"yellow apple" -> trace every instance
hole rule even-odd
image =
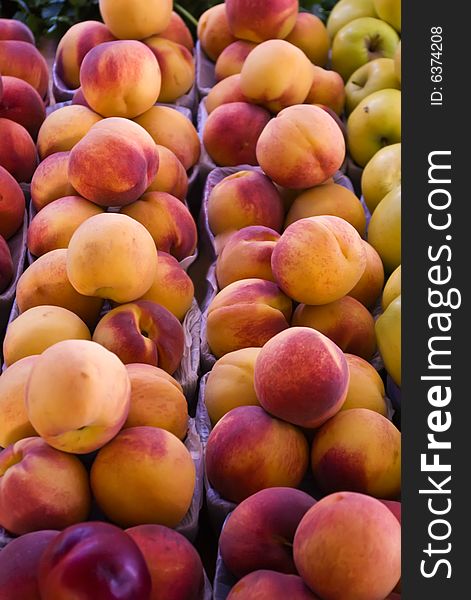
[[[368,230],[368,241],[375,249],[381,257],[384,267],[386,273],[392,273],[401,263],[401,186],[398,186],[386,195],[375,210],[371,218]]]
[[[362,66],[351,75],[345,87],[346,101],[346,110],[348,115],[359,103],[359,102],[374,92],[385,89],[400,89],[400,83],[396,76],[394,60],[389,58],[378,58]]]
[[[327,23],[327,30],[332,40],[338,31],[346,24],[358,18],[365,17],[378,17],[374,8],[374,0],[340,0],[333,8],[329,16]]]
[[[394,57],[395,70],[396,76],[399,82],[401,83],[401,41],[400,41],[396,49],[396,51]]]
[[[379,18],[393,26],[396,31],[401,32],[401,0],[374,0],[374,8]]]
[[[401,264],[392,273],[387,281],[383,291],[382,300],[382,309],[384,312],[394,299],[401,295]]]
[[[401,295],[399,295],[388,307],[382,315],[377,320],[375,326],[378,347],[385,366],[386,370],[396,384],[401,387]]]
[[[367,164],[363,171],[361,181],[361,188],[363,197],[371,213],[385,196],[388,193],[394,188],[401,183],[401,144],[397,143],[384,147],[375,154]]]

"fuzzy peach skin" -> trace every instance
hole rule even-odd
[[[157,36],[153,36],[143,41],[153,53],[157,60],[161,71],[161,86],[160,93],[158,97],[158,102],[172,103],[189,91],[194,83],[195,79],[195,62],[192,54],[186,47],[167,39]]]
[[[376,412],[365,408],[356,408],[348,410],[341,411],[321,427],[316,433],[311,450],[311,465],[316,482],[324,492],[329,493],[345,490],[363,493],[383,499],[397,499],[401,489],[401,435],[397,428],[388,419]]]
[[[4,76],[12,76],[24,80],[35,88],[43,99],[46,96],[48,88],[49,72],[46,61],[37,48],[29,42],[12,40],[0,40],[0,72]]]
[[[157,145],[159,160],[159,167],[155,177],[146,191],[165,192],[174,196],[184,202],[188,191],[189,182],[187,174],[182,164],[175,154],[165,146]]]
[[[222,105],[213,110],[205,123],[203,131],[203,143],[211,159],[219,166],[233,166],[245,164],[254,165],[258,164],[256,153],[257,142],[264,129],[271,119],[270,113],[262,107],[245,102],[235,102]],[[250,123],[250,128],[244,127],[244,123]]]
[[[330,339],[345,352],[357,355],[367,360],[371,359],[376,350],[375,322],[373,316],[360,302],[349,296],[346,296],[331,303],[318,306],[313,306],[301,304],[295,310],[291,324],[296,327],[309,327],[318,331]]]
[[[249,347],[261,347],[276,334],[286,329],[291,316],[292,306],[291,300],[272,282],[254,278],[234,282],[218,293],[209,306],[207,324],[207,341],[213,354],[218,358],[230,352]]]
[[[103,299],[95,297],[83,295],[76,291],[70,282],[67,275],[67,249],[57,249],[43,255],[32,263],[23,273],[17,282],[16,295],[16,300],[20,314],[36,306],[46,305],[59,306],[72,312],[79,316],[92,330],[97,323],[103,303]]]
[[[277,113],[287,107],[304,102],[311,87],[313,76],[312,64],[303,52],[295,46],[283,40],[271,40],[260,44],[252,50],[245,60],[241,72],[241,90],[252,101],[265,107],[272,112]]]
[[[134,120],[135,122],[143,127],[151,136],[156,144],[163,145],[174,153],[187,171],[198,162],[200,156],[201,150],[200,142],[197,131],[191,121],[184,115],[174,108],[165,106],[154,106],[145,113]]]
[[[205,107],[209,115],[218,107],[224,104],[235,102],[249,102],[248,98],[242,93],[240,82],[240,74],[232,75],[218,82],[210,91],[205,100]]]
[[[217,360],[206,381],[204,401],[210,418],[213,425],[217,423],[224,415],[234,408],[241,406],[258,406],[259,404],[254,387],[254,376],[255,362],[262,348],[245,348],[227,354]]]
[[[179,439],[165,430],[153,427],[134,427],[123,431],[113,440],[100,450],[93,464],[91,472],[91,483],[93,494],[100,507],[111,521],[123,527],[130,527],[143,524],[158,524],[174,528],[183,519],[191,504],[195,486],[195,466],[189,452]]]
[[[378,151],[371,159],[364,168],[361,179],[361,188],[364,199],[371,213],[373,213],[375,209],[384,197],[398,185],[401,183],[401,143],[386,146]]]
[[[0,524],[11,533],[19,535],[43,529],[62,529],[70,525],[86,520],[89,513],[91,502],[87,471],[78,458],[52,448],[40,437],[29,437],[11,445],[0,453]]]
[[[350,377],[347,395],[343,404],[340,410],[348,410],[356,408],[363,408],[372,410],[380,414],[385,417],[387,416],[387,407],[385,399],[385,390],[383,382],[380,376],[374,367],[367,361],[353,354],[344,354],[349,368]]]
[[[219,544],[220,553],[225,565],[234,576],[241,577],[259,569],[267,569],[288,574],[297,574],[292,555],[292,544],[296,530],[302,518],[315,503],[315,499],[303,491],[284,487],[275,487],[262,490],[251,496],[238,505],[228,518],[220,535]]]
[[[131,301],[140,297],[149,290],[156,276],[158,256],[152,237],[143,225],[125,215],[112,213],[105,213],[87,219],[74,233],[69,243],[67,258],[67,274],[72,285],[80,294],[106,298],[122,303]]]
[[[401,387],[401,294],[391,301],[384,312],[380,315],[375,324],[375,327],[379,351],[384,362],[386,370],[398,387]]]
[[[259,406],[244,406],[235,408],[226,414],[216,425],[209,436],[206,448],[205,461],[206,473],[209,481],[222,497],[238,504],[261,489],[276,487],[297,487],[305,474],[308,461],[308,445],[304,434],[297,428],[290,424],[272,417]]]
[[[199,19],[197,29],[197,36],[202,48],[205,53],[212,61],[216,61],[218,57],[226,47],[233,43],[236,39],[229,29],[226,10],[226,5],[223,3],[211,7],[202,14]]]
[[[131,384],[126,368],[116,356],[98,344],[84,340],[66,340],[52,346],[42,353],[34,365],[27,384],[25,398],[27,413],[31,423],[42,438],[51,446],[59,450],[76,454],[83,454],[95,451],[115,436],[124,424],[129,411]],[[59,363],[63,365],[61,369],[56,368]]]
[[[172,8],[173,4],[171,0],[133,0],[132,4],[126,0],[100,0],[99,3],[100,12],[104,22],[113,34],[120,39],[131,40],[133,39],[140,40],[155,34],[161,33],[169,25],[172,13]]]
[[[173,11],[170,20],[169,25],[161,32],[158,35],[163,38],[184,46],[192,53],[194,49],[194,43],[192,34],[182,18],[177,12]]]
[[[25,212],[25,197],[18,183],[10,173],[0,165],[0,235],[6,240],[13,236],[23,223]]]
[[[2,418],[0,421],[0,446],[4,448],[22,439],[38,435],[29,421],[24,400],[26,384],[32,369],[39,356],[35,355],[23,358],[7,369],[0,376],[0,411]]]
[[[182,326],[176,317],[165,308],[154,302],[141,300],[136,302],[122,305],[115,308],[109,312],[100,320],[93,334],[93,340],[102,345],[117,355],[124,364],[134,363],[138,362],[160,367],[172,375],[180,364],[184,349],[184,334]]]
[[[228,239],[217,260],[216,267],[216,272],[218,284],[221,289],[234,282],[242,279],[257,278],[269,281],[274,281],[271,265],[271,256],[280,235],[275,231],[267,227],[259,226],[250,226],[233,233]]]
[[[57,199],[67,196],[75,195],[77,193],[68,181],[68,166],[69,152],[59,152],[49,156],[40,163],[35,171],[31,181],[31,198],[33,207],[38,211],[51,202]]]
[[[80,142],[75,145],[69,155],[68,176],[70,182],[80,195],[102,206],[123,206],[135,201],[144,193],[156,176],[159,165],[159,155],[153,139],[143,128],[128,119],[117,117],[105,119],[96,124]]]
[[[12,77],[4,75],[2,78],[3,88],[3,94],[0,94],[0,118],[6,118],[16,122],[23,126],[28,132],[34,141],[37,137],[38,132],[46,116],[44,103],[38,92],[28,83],[16,77]]]
[[[123,428],[143,426],[150,426],[164,429],[182,440],[186,437],[188,426],[188,409],[187,402],[180,384],[164,370],[147,364],[137,363],[125,365],[131,382],[131,396],[129,413]]]
[[[401,265],[399,265],[393,272],[388,279],[384,288],[381,301],[382,310],[385,311],[392,301],[396,299],[401,293]]]
[[[145,227],[152,237],[158,250],[169,253],[179,261],[193,254],[197,245],[197,231],[195,222],[188,208],[177,198],[164,192],[148,192],[137,201],[122,209],[121,213],[134,219]]]
[[[349,381],[349,371],[343,352],[336,345],[320,332],[304,327],[293,327],[275,336],[263,346],[255,364],[254,381],[255,391],[261,406],[272,415],[304,428],[314,428],[318,427],[339,411],[346,397]]]
[[[322,21],[316,16],[308,12],[300,12],[297,16],[295,26],[285,40],[302,50],[313,64],[324,67],[327,62],[330,45],[330,38],[326,28]]]
[[[38,152],[41,160],[55,153],[70,151],[89,131],[95,124],[102,120],[102,117],[92,110],[86,107],[78,105],[70,105],[58,109],[49,114],[39,130],[37,142]]]
[[[400,577],[401,567],[401,527],[390,511],[377,500],[366,495],[347,492],[340,492],[326,497],[315,504],[303,518],[297,530],[294,540],[294,557],[296,566],[301,576],[310,588],[322,598],[334,600],[375,600],[386,597],[392,590]]]
[[[228,600],[262,600],[266,598],[270,598],[270,600],[284,600],[289,597],[298,600],[319,600],[318,596],[315,596],[304,583],[301,577],[294,575],[290,575],[268,570],[258,570],[247,575],[235,584],[227,597]]]
[[[276,118],[272,119],[260,136],[256,150],[258,162],[266,174],[278,185],[291,189],[306,189],[324,182],[335,174],[342,164],[345,156],[345,141],[341,130],[333,118],[320,107],[308,105],[290,106],[280,112]]]
[[[339,217],[331,216],[317,216],[298,220],[287,228],[276,245],[272,255],[272,268],[275,279],[282,290],[293,299],[299,302],[312,305],[326,304],[342,298],[358,283],[366,268],[366,252],[358,232],[348,223]]]
[[[313,78],[311,87],[304,102],[311,104],[322,104],[332,109],[338,115],[342,115],[344,108],[346,99],[344,83],[341,76],[335,71],[323,69],[321,66],[313,65],[312,69],[313,73]]]
[[[14,19],[4,18],[0,18],[0,40],[16,40],[30,43],[34,45],[35,41],[34,36],[28,26],[20,21]]]
[[[381,294],[384,283],[384,268],[381,258],[375,249],[363,239],[363,245],[365,249],[367,261],[365,270],[362,276],[354,288],[347,294],[360,302],[368,308],[373,308]]]
[[[154,105],[158,98],[161,90],[161,73],[158,61],[151,50],[145,45],[137,41],[131,40],[120,40],[100,44],[89,51],[83,60],[80,70],[80,87],[87,102],[93,110],[105,117],[117,117],[134,118],[145,112]]]
[[[132,538],[142,552],[151,575],[152,585],[150,600],[198,600],[203,596],[204,580],[204,571],[200,556],[194,547],[181,533],[160,525],[141,525],[126,530],[127,534]]]
[[[225,0],[226,9],[229,27],[235,37],[259,43],[274,38],[284,39],[292,31],[295,25],[299,8],[299,0],[274,0],[268,3],[264,0]]]
[[[240,74],[245,60],[250,53],[257,45],[255,43],[242,40],[237,40],[224,49],[217,59],[215,66],[215,75],[218,82],[228,77],[236,74]]]
[[[4,292],[9,286],[13,278],[13,262],[10,250],[8,245],[4,238],[0,234],[0,294]]]
[[[215,236],[225,233],[238,230],[248,226],[263,226],[268,227],[278,232],[282,229],[284,217],[284,206],[280,194],[269,178],[257,171],[240,171],[223,179],[211,190],[208,200],[208,219],[211,230]]]
[[[335,183],[326,183],[307,190],[298,195],[294,201],[287,215],[285,223],[285,227],[287,227],[296,221],[303,218],[326,215],[332,215],[343,219],[351,224],[358,232],[362,236],[364,236],[366,227],[366,216],[362,204],[353,191]]]
[[[368,229],[368,242],[373,246],[380,256],[383,263],[385,272],[388,274],[392,273],[401,263],[401,251],[402,245],[401,226],[402,222],[401,215],[401,186],[399,185],[386,195],[376,208],[371,218]]]
[[[4,363],[8,366],[25,357],[41,353],[48,348],[63,340],[90,340],[91,334],[85,323],[76,315],[70,311],[61,307],[49,305],[44,305],[31,308],[21,314],[8,325],[3,344]]]
[[[58,45],[55,58],[57,73],[67,87],[74,90],[80,86],[80,68],[84,58],[89,51],[96,46],[102,43],[112,41],[116,39],[105,25],[98,21],[89,20],[74,24],[68,29],[61,39]]]
[[[15,122],[5,118],[0,118],[0,167],[4,168],[19,182],[30,183],[37,164],[37,158],[36,149],[33,141],[27,130],[21,125]]]
[[[161,305],[182,321],[192,304],[194,296],[194,285],[190,277],[175,258],[169,254],[159,251],[158,254],[158,268],[154,281],[149,289],[139,300],[149,300]]]
[[[79,196],[66,196],[50,203],[34,216],[29,225],[28,230],[27,243],[29,251],[35,256],[39,256],[56,249],[67,248],[73,234],[80,225],[89,218],[95,215],[102,214],[104,209]]]

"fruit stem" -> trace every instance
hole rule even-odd
[[[198,23],[197,19],[188,11],[178,3],[174,3],[174,8],[185,18],[196,27],[197,27]]]

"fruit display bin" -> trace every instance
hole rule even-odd
[[[207,96],[216,83],[215,70],[215,64],[207,56],[203,50],[199,41],[196,44],[195,56],[196,60],[196,85],[199,96],[202,99]]]
[[[219,550],[218,549],[213,590],[213,600],[226,600],[233,586],[236,584],[237,580],[230,572],[227,568],[222,558]]]

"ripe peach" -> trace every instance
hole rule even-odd
[[[173,10],[169,24],[163,31],[158,34],[161,37],[172,41],[185,47],[192,53],[194,49],[194,41],[191,32],[180,15]]]
[[[155,34],[160,33],[166,29],[170,22],[173,4],[171,0],[134,0],[131,4],[126,0],[99,0],[100,12],[104,22],[113,34],[120,39],[129,40],[135,39],[140,40]]]
[[[292,309],[292,303],[280,290],[275,283],[258,279],[247,279],[232,283],[218,293],[211,303],[208,309],[207,330],[207,341],[212,352],[218,358],[229,352],[249,347],[261,347],[276,334],[287,329]]]
[[[9,40],[0,40],[0,73],[4,75],[16,77],[25,81],[38,91],[39,94],[43,99],[46,95],[48,90],[49,72],[46,61],[37,48],[31,43],[25,41]]]
[[[75,195],[77,193],[68,181],[68,168],[69,152],[58,152],[47,157],[39,164],[31,180],[31,197],[33,206],[37,212],[51,202],[57,199],[67,196]]]
[[[25,216],[25,197],[19,185],[12,175],[4,168],[0,165],[0,236],[7,240],[15,234],[22,224]]]
[[[0,294],[2,294],[9,286],[13,278],[13,262],[10,250],[8,245],[4,238],[0,234]]]
[[[226,600],[251,600],[256,597],[263,598],[270,598],[270,600],[284,600],[288,597],[298,600],[319,600],[319,598],[312,593],[299,576],[295,575],[290,575],[268,570],[255,571],[244,577],[233,586]]]
[[[30,183],[37,164],[36,148],[32,139],[27,130],[21,125],[15,122],[5,118],[0,118],[0,166],[5,168],[18,182]]]
[[[224,49],[236,40],[229,28],[226,10],[226,5],[223,3],[211,7],[202,14],[198,21],[197,36],[203,50],[212,61],[216,61],[218,57]]]
[[[292,189],[304,189],[323,183],[339,169],[343,162],[345,154],[345,142],[342,132],[332,117],[322,108],[308,105],[290,106],[284,110],[266,126],[259,139],[257,146],[257,158],[263,170],[278,185]]]
[[[34,45],[35,41],[34,36],[29,27],[20,21],[15,19],[4,18],[0,18],[0,40],[16,40],[30,43]]]
[[[16,122],[23,126],[28,132],[34,141],[37,138],[38,132],[42,124],[46,117],[44,102],[38,92],[28,83],[18,78],[4,75],[2,78],[3,88],[3,94],[0,94],[0,118],[6,118]]]
[[[67,256],[67,274],[72,285],[81,294],[106,298],[119,302],[130,302],[146,293],[154,281],[157,269],[157,251],[152,237],[143,225],[125,215],[110,213],[105,213],[87,219],[74,233],[69,244]]]
[[[249,102],[248,98],[242,93],[240,82],[240,74],[227,77],[216,84],[211,90],[205,100],[205,107],[209,115],[219,106],[233,102]]]
[[[313,71],[313,78],[311,87],[304,102],[311,104],[319,104],[324,105],[332,109],[337,115],[341,115],[344,109],[346,97],[345,92],[344,83],[341,76],[336,72],[331,70],[327,70],[319,66],[314,65],[312,69]]]
[[[374,367],[365,360],[360,357],[353,354],[344,354],[348,365],[350,376],[349,384],[346,399],[340,410],[348,410],[356,408],[363,408],[372,410],[380,414],[385,417],[387,416],[387,407],[385,399],[385,390],[383,382],[380,376]]]
[[[195,80],[195,65],[192,53],[184,46],[159,36],[153,36],[145,40],[145,44],[150,48],[157,59],[161,73],[161,86],[160,93],[158,97],[158,102],[172,103],[185,94],[190,90]]]
[[[156,175],[154,179],[151,183],[146,192],[165,192],[174,196],[183,201],[185,200],[187,194],[189,182],[187,174],[181,162],[173,152],[164,146],[157,145],[159,160],[159,167]]]
[[[87,472],[78,458],[52,448],[40,437],[31,437],[19,441],[0,452],[0,522],[3,527],[13,534],[19,535],[43,529],[61,529],[86,519],[90,509],[91,500]]]
[[[263,0],[225,0],[229,29],[237,38],[249,40],[255,42],[261,42],[275,38],[283,39],[290,33],[295,25],[299,6],[298,0],[274,0],[268,3]]]
[[[158,524],[173,527],[177,526],[186,514],[191,504],[195,485],[195,467],[189,452],[179,439],[165,430],[153,427],[133,427],[122,431],[98,453],[91,470],[91,483],[93,494],[100,507],[111,521],[123,527],[128,527],[143,524]]]
[[[308,12],[300,12],[297,16],[295,25],[285,40],[296,46],[304,52],[311,62],[318,66],[323,67],[327,62],[330,45],[330,38],[326,28],[322,21],[316,16]]]
[[[236,74],[240,74],[245,60],[250,53],[256,46],[258,44],[242,40],[237,40],[224,49],[217,59],[215,66],[215,72],[216,80],[220,81],[228,77]]]
[[[363,240],[363,245],[365,249],[367,261],[365,270],[362,276],[354,288],[348,294],[360,302],[368,308],[373,307],[380,296],[384,283],[384,270],[381,258],[375,249],[367,242]]]

